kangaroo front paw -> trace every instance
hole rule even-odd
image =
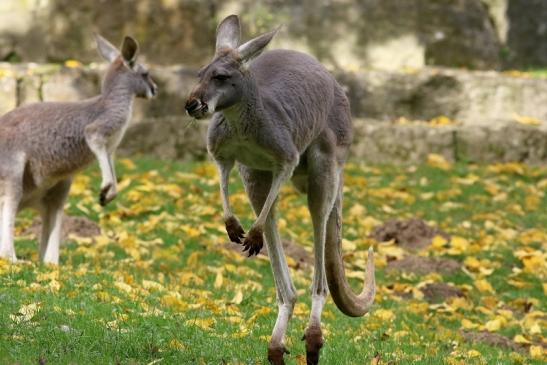
[[[268,349],[268,360],[270,364],[275,365],[285,365],[284,358],[284,354],[290,354],[290,353],[284,345],[280,345],[282,346],[275,346],[277,347],[269,346]]]
[[[111,184],[109,184],[101,188],[99,199],[100,205],[104,207],[116,197],[117,193],[115,187]]]
[[[245,238],[243,242],[244,250],[242,251],[248,251],[248,258],[254,255],[258,255],[261,250],[263,246],[263,229],[256,227],[252,227]]]
[[[225,224],[226,230],[231,241],[235,243],[241,244],[241,241],[244,237],[244,233],[245,233],[237,218],[233,216],[231,216],[225,220]]]

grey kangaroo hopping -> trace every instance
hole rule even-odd
[[[102,181],[99,200],[103,206],[115,198],[117,181],[114,169],[113,155],[124,134],[130,119],[134,96],[150,98],[158,92],[145,67],[137,63],[138,44],[133,38],[125,37],[120,51],[101,36],[95,35],[99,52],[110,64],[103,81],[101,95],[79,102],[43,102],[20,107],[0,117],[0,257],[16,261],[14,242],[14,223],[17,212],[27,207],[36,208],[42,216],[42,232],[40,242],[40,258],[42,262],[58,264],[63,206],[68,194],[74,174],[97,158],[102,175]]]
[[[228,235],[232,241],[243,244],[251,257],[260,251],[265,237],[277,290],[278,315],[268,348],[268,359],[273,364],[284,364],[283,355],[288,352],[283,340],[296,300],[296,292],[289,273],[276,223],[275,206],[281,185],[290,177],[298,190],[307,194],[314,232],[315,266],[311,291],[312,303],[310,319],[304,334],[308,364],[317,364],[323,340],[320,324],[322,310],[329,290],[338,308],[348,316],[363,316],[374,301],[375,285],[373,251],[369,249],[364,289],[360,295],[354,294],[346,279],[341,252],[342,170],[352,138],[352,127],[349,103],[342,89],[330,73],[315,59],[305,54],[288,50],[275,50],[261,53],[278,31],[271,31],[240,45],[240,26],[238,17],[232,14],[222,21],[217,29],[216,52],[213,61],[198,73],[199,80],[186,103],[187,112],[196,118],[202,118],[212,114],[208,135],[208,151],[218,166],[224,218]],[[257,218],[246,236],[229,203],[228,182],[229,175],[236,162],[247,193]]]

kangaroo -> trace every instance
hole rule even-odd
[[[110,64],[103,81],[101,95],[79,102],[42,102],[20,107],[0,117],[0,257],[13,261],[17,261],[14,244],[14,224],[17,211],[28,207],[38,209],[42,218],[42,230],[40,242],[40,260],[45,263],[58,264],[63,207],[71,185],[73,175],[97,158],[102,175],[102,181],[99,200],[102,207],[113,200],[117,193],[113,154],[120,142],[128,125],[134,96],[150,98],[156,95],[157,87],[144,66],[137,63],[138,44],[132,37],[125,37],[120,51],[100,35],[95,35],[99,52]]]
[[[374,301],[375,282],[372,246],[369,250],[364,289],[360,295],[354,294],[346,279],[341,252],[342,170],[352,138],[352,126],[348,99],[335,79],[317,60],[305,54],[289,50],[275,50],[262,53],[279,28],[240,45],[240,22],[235,14],[224,19],[217,28],[216,51],[212,62],[198,72],[199,81],[192,91],[185,106],[188,113],[198,119],[213,115],[208,130],[208,150],[218,168],[225,226],[229,237],[233,242],[242,244],[250,256],[258,254],[262,247],[264,233],[277,290],[278,315],[268,347],[268,360],[273,364],[284,364],[283,354],[288,352],[284,344],[284,335],[296,301],[296,291],[290,276],[276,224],[275,204],[282,184],[290,177],[299,191],[306,193],[314,231],[314,273],[311,291],[312,305],[309,322],[304,334],[308,364],[317,364],[323,342],[321,327],[321,314],[329,289],[338,308],[348,316],[363,316]],[[236,162],[247,194],[257,217],[246,236],[238,220],[233,213],[229,202],[228,177]]]

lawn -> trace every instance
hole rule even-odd
[[[91,239],[70,235],[62,249],[60,267],[37,264],[37,245],[33,236],[22,234],[35,218],[29,211],[18,217],[16,249],[20,262],[13,266],[0,260],[0,364],[265,364],[266,347],[276,314],[275,291],[267,257],[247,258],[227,247],[215,170],[211,163],[180,163],[140,159],[118,161],[120,192],[116,200],[104,210],[98,204],[99,171],[95,165],[76,178],[66,210],[70,216],[85,216],[100,224],[103,234]],[[345,167],[344,248],[347,271],[356,290],[361,288],[367,248],[373,244],[376,254],[378,295],[370,312],[362,318],[349,318],[340,313],[329,298],[324,314],[326,344],[322,351],[322,364],[542,364],[545,359],[544,341],[546,316],[547,168],[527,166],[515,163],[488,165],[449,164],[438,156],[431,156],[429,163],[412,167],[372,166],[353,161]],[[412,254],[393,242],[377,242],[369,236],[374,227],[392,219],[420,218],[451,235],[451,240],[435,235],[432,244],[417,252],[417,256],[452,258],[463,266],[452,273],[432,272],[425,274],[387,270],[389,263]],[[288,364],[305,364],[304,342],[300,341],[309,314],[311,268],[290,258],[291,271],[300,297],[288,329],[287,345],[292,354],[286,356]],[[311,252],[311,223],[304,199],[288,184],[283,188],[279,205],[281,236]],[[254,219],[237,174],[232,174],[232,200],[235,211],[247,230]],[[421,289],[432,283],[447,283],[458,289],[461,295],[429,302]],[[491,332],[505,337],[514,349],[464,339],[463,333]]]

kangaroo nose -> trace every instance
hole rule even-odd
[[[194,98],[190,99],[186,102],[185,108],[188,113],[190,113],[200,108],[201,107],[201,103],[198,99]]]

